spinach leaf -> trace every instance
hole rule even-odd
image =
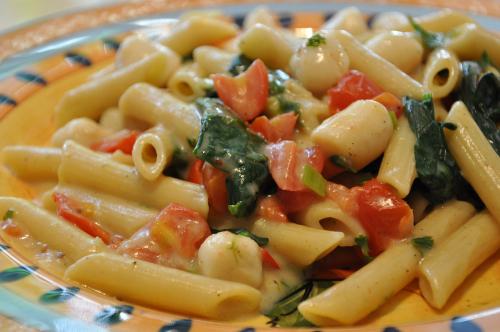
[[[433,104],[431,95],[426,95],[422,101],[418,101],[409,97],[403,97],[404,110],[409,122],[412,130],[415,134],[417,139],[414,150],[417,174],[419,179],[424,186],[431,201],[436,204],[444,202],[456,196],[459,191],[463,189],[465,180],[463,179],[455,162],[448,150],[445,141],[442,126],[435,120]]]
[[[495,121],[500,120],[500,79],[492,72],[481,75],[482,69],[478,63],[469,61],[461,62],[462,76],[463,76],[458,98],[465,103],[473,118],[496,152],[500,155],[500,130],[497,129]]]
[[[247,216],[252,213],[256,205],[257,196],[269,175],[266,158],[262,151],[266,142],[258,136],[253,134],[246,129],[244,123],[232,116],[229,111],[219,99],[204,99],[197,101],[198,107],[203,114],[201,129],[197,144],[193,151],[196,157],[209,163],[213,166],[228,174],[226,181],[229,201],[228,209],[233,216],[240,217]]]
[[[412,17],[409,17],[409,21],[417,34],[422,40],[422,41],[427,48],[432,49],[438,48],[444,46],[447,40],[446,34],[440,33],[435,33],[426,31],[423,27],[416,23]]]
[[[222,229],[218,230],[218,229],[211,228],[211,230],[213,234],[225,231],[228,231],[232,233],[250,238],[256,242],[260,247],[264,247],[265,246],[269,243],[269,239],[265,237],[262,237],[258,236],[244,228],[240,228]]]
[[[312,327],[314,325],[305,319],[297,309],[299,304],[307,299],[317,295],[333,285],[334,281],[323,280],[319,281],[315,280],[309,280],[304,283],[294,288],[284,297],[278,301],[275,305],[266,315],[271,320],[267,323],[272,326],[289,327]]]
[[[242,73],[247,70],[250,65],[252,64],[253,60],[249,58],[242,54],[238,54],[232,61],[228,70],[233,76],[236,76]]]
[[[284,72],[281,70],[269,70],[268,72],[269,90],[269,94],[270,96],[274,96],[282,93],[285,92],[285,85],[284,85],[287,80],[290,79],[289,75]]]

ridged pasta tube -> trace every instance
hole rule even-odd
[[[418,264],[421,258],[420,252],[408,241],[406,241],[392,246],[348,278],[336,284],[322,293],[301,303],[298,308],[300,312],[309,321],[320,326],[336,324],[352,324],[361,319],[377,308],[408,284],[417,276]],[[467,203],[456,201],[451,201],[442,206],[438,207],[430,214],[415,226],[414,237],[431,236],[435,244],[439,244],[446,237],[463,224],[474,214],[474,207]]]
[[[30,180],[57,180],[57,173],[61,158],[61,149],[55,148],[40,147],[32,146],[13,145],[11,146],[6,146],[2,151],[3,159],[3,163],[18,177]]]
[[[422,62],[423,54],[423,46],[409,33],[394,31],[388,31],[377,35],[366,42],[365,46],[380,56],[393,64],[405,73],[410,73]]]
[[[224,41],[237,35],[238,29],[236,25],[227,21],[215,17],[195,15],[180,21],[168,35],[159,40],[160,43],[168,47],[177,53],[182,56],[186,55],[192,52],[196,47],[204,45],[212,45],[216,43]]]
[[[465,280],[467,276],[489,257],[495,253],[500,247],[500,224],[494,220],[492,216],[487,211],[478,214],[453,233],[441,244],[426,255],[420,264],[419,269],[419,283],[420,289],[427,302],[436,308],[441,309],[446,303],[448,299],[458,286]]]
[[[445,129],[445,137],[449,149],[461,170],[464,177],[473,187],[490,212],[499,223],[500,221],[500,158],[490,144],[470,114],[464,103],[459,101],[454,103],[445,121],[453,123],[458,127],[455,131]]]
[[[456,87],[460,80],[461,73],[459,60],[454,53],[444,49],[435,49],[429,56],[425,66],[424,75],[422,83],[424,88],[428,90],[432,93],[433,98],[442,98],[448,96]]]
[[[90,255],[79,260],[67,269],[65,276],[71,279],[125,300],[160,309],[209,318],[224,319],[228,320],[240,315],[254,313],[258,309],[262,294],[254,288],[243,284],[211,278],[139,260],[132,259],[114,254],[107,253]]]
[[[174,145],[172,141],[172,135],[161,125],[155,127],[140,135],[137,139],[133,147],[132,156],[134,164],[139,174],[147,180],[152,181],[161,176],[163,171],[168,165],[172,159],[174,149]]]
[[[280,31],[261,24],[257,24],[250,28],[241,35],[239,42],[239,46],[241,53],[251,59],[260,59],[269,67],[273,69],[287,69],[291,57],[294,51],[293,46]]]
[[[323,25],[322,30],[327,30],[331,29],[340,30],[344,30],[354,35],[358,35],[367,32],[368,28],[366,18],[360,11],[357,7],[349,7],[341,10],[337,13],[328,21]]]

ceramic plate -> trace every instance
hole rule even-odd
[[[131,30],[138,30],[147,35],[154,35],[155,28],[171,24],[181,11],[175,10],[168,12],[158,12],[149,16],[125,22],[81,31],[65,37],[10,56],[0,64],[0,148],[10,144],[42,145],[46,143],[54,129],[52,113],[55,105],[65,91],[83,82],[91,75],[111,63],[123,37]],[[180,331],[262,331],[268,329],[265,318],[227,323],[214,322],[162,312],[123,302],[77,285],[67,283],[52,274],[51,266],[43,263],[34,264],[30,250],[14,251],[4,239],[0,239],[0,314],[37,329],[56,331]],[[362,326],[350,328],[326,328],[321,331],[382,331],[386,332],[407,331],[450,331],[457,332],[500,331],[500,255],[497,254],[475,271],[454,295],[442,311],[436,311],[430,308],[418,294],[418,285],[411,284],[373,314],[361,322]],[[338,3],[279,3],[268,6],[279,14],[281,25],[292,28],[317,28],[336,11],[346,6]],[[32,197],[45,185],[29,186],[13,177],[4,169],[0,167],[0,195]],[[364,13],[373,14],[383,11],[400,11],[412,15],[420,15],[436,9],[426,7],[357,4]],[[248,4],[217,7],[233,17],[236,23],[241,24],[243,16],[254,6]],[[496,31],[500,30],[500,20],[493,17],[470,15],[488,29]]]

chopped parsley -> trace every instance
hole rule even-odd
[[[429,236],[424,236],[422,237],[418,237],[411,240],[413,246],[420,252],[422,256],[427,252],[433,248],[434,242],[433,238]]]
[[[318,33],[316,33],[310,37],[307,41],[306,46],[309,47],[318,47],[323,44],[326,44],[326,38],[320,34]]]
[[[427,48],[432,49],[443,47],[448,39],[445,34],[441,33],[435,33],[426,31],[424,28],[414,21],[414,20],[410,15],[409,20],[416,33],[418,34],[424,44]]]

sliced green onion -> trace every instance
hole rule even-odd
[[[308,164],[306,164],[303,169],[302,176],[302,183],[307,187],[312,190],[317,194],[323,197],[326,193],[327,181],[323,177],[318,171]]]

